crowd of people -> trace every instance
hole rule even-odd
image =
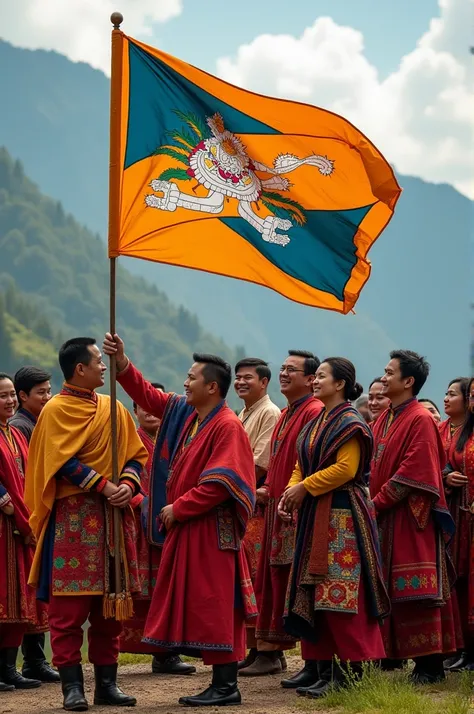
[[[133,706],[137,699],[117,687],[117,664],[120,651],[150,655],[152,674],[192,675],[196,668],[180,656],[191,655],[212,666],[212,682],[205,691],[180,697],[183,707],[240,705],[239,678],[284,674],[287,669],[286,652],[301,643],[302,666],[298,672],[281,680],[281,686],[316,699],[362,675],[365,661],[392,671],[413,660],[410,676],[419,685],[442,681],[446,671],[474,670],[474,546],[471,539],[474,504],[474,379],[454,378],[446,388],[444,421],[433,401],[417,398],[429,377],[429,363],[414,351],[392,351],[382,376],[375,378],[364,395],[353,364],[342,356],[320,359],[311,352],[290,350],[279,370],[279,387],[287,405],[281,412],[268,393],[272,373],[265,359],[242,358],[234,369],[217,355],[195,354],[181,394],[168,393],[160,382],[148,382],[127,356],[120,336],[106,334],[101,351],[93,338],[72,338],[61,347],[58,360],[65,379],[61,391],[52,398],[49,373],[39,367],[22,367],[13,377],[0,372],[0,566],[5,575],[0,581],[0,691],[40,687],[43,682],[61,682],[64,710],[87,711],[81,660],[84,626],[87,621],[88,657],[95,670],[94,704]],[[118,382],[132,400],[134,416],[118,401],[116,417],[118,484],[114,479],[110,398],[99,393],[106,373],[104,354],[115,359]],[[243,408],[237,415],[225,403],[232,382]],[[45,656],[45,633],[50,631],[52,667]],[[21,673],[16,666],[20,646],[24,655]]]

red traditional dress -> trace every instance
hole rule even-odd
[[[156,584],[145,630],[145,642],[177,652],[199,654],[206,664],[224,664],[242,659],[245,654],[244,612],[248,617],[256,615],[255,600],[245,558],[241,550],[241,541],[255,504],[255,475],[252,454],[246,434],[236,415],[223,402],[199,425],[196,411],[179,395],[162,393],[150,385],[133,365],[129,365],[118,377],[119,382],[132,399],[144,409],[162,420],[154,459],[147,535],[151,541],[159,544],[165,534],[158,516],[165,503],[172,504],[176,522],[166,535]]]
[[[148,614],[153,591],[156,583],[159,564],[161,557],[161,548],[150,544],[142,524],[142,509],[144,500],[149,497],[149,484],[155,445],[155,441],[141,426],[137,432],[148,453],[148,460],[145,468],[141,476],[141,493],[136,495],[131,502],[134,512],[138,531],[137,550],[138,573],[141,587],[141,594],[136,596],[134,600],[134,617],[123,623],[123,629],[120,641],[120,652],[144,654],[155,654],[158,648],[143,642],[143,635]]]
[[[335,655],[343,662],[360,662],[384,658],[385,654],[380,627],[381,618],[389,616],[390,600],[384,584],[375,516],[365,489],[372,453],[373,441],[370,429],[356,410],[348,403],[344,403],[322,414],[304,428],[298,439],[298,463],[288,486],[303,482],[308,492],[299,511],[295,555],[290,578],[285,616],[285,628],[291,634],[304,641],[306,654],[313,660],[332,660]]]
[[[24,501],[24,474],[27,466],[28,446],[25,437],[13,427],[0,427],[0,506],[12,504],[14,508],[13,516],[8,516],[0,511],[0,606],[0,643],[2,648],[20,646],[24,632],[34,624],[38,633],[48,630],[46,607],[41,604],[37,605],[35,591],[27,584],[34,551],[33,543],[25,543],[33,538],[29,523],[29,512]]]
[[[110,398],[66,383],[58,396],[52,398],[41,412],[30,443],[30,464],[26,476],[26,501],[32,512],[30,520],[38,544],[30,576],[30,583],[38,588],[37,598],[49,603],[49,620],[54,664],[57,668],[80,664],[83,636],[82,625],[89,618],[89,660],[96,665],[109,665],[117,662],[122,624],[111,608],[117,601],[109,596],[114,592],[113,571],[114,538],[112,508],[101,493],[112,476]],[[121,482],[129,484],[134,494],[139,492],[141,471],[146,462],[147,453],[136,433],[134,422],[127,410],[118,401],[117,408],[118,464]],[[117,590],[128,594],[140,591],[136,551],[137,532],[133,512],[130,508],[121,510],[122,568],[123,583],[118,584]]]
[[[296,531],[296,525],[284,522],[278,515],[277,510],[279,501],[290,479],[297,459],[296,444],[298,436],[305,425],[319,415],[323,408],[322,403],[310,394],[283,410],[272,436],[271,457],[265,485],[269,494],[269,501],[266,509],[264,534],[262,542],[262,551],[255,586],[259,613],[256,626],[256,639],[277,645],[279,649],[291,649],[295,643],[295,639],[285,631],[283,623],[287,586],[294,554]]]
[[[449,419],[439,426],[440,433],[446,452],[447,464],[444,470],[445,476],[453,471],[457,471],[468,477],[469,481],[466,486],[450,489],[446,496],[448,506],[456,526],[456,531],[452,540],[449,545],[449,550],[454,566],[457,578],[455,588],[459,606],[461,624],[466,644],[468,640],[472,641],[474,624],[474,559],[472,517],[469,511],[469,506],[474,500],[474,434],[470,437],[461,451],[457,451],[457,443],[463,427],[453,428]]]
[[[462,636],[455,628],[446,554],[446,541],[453,535],[454,525],[446,503],[441,473],[445,462],[444,450],[436,424],[429,413],[414,398],[392,410],[388,410],[380,416],[374,426],[374,454],[371,467],[370,490],[377,513],[386,583],[392,603],[392,615],[384,624],[384,638],[387,657],[395,659],[417,658],[435,654],[453,653],[462,646]]]

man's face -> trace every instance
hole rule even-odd
[[[160,425],[161,421],[159,418],[147,412],[139,406],[137,404],[135,411],[136,417],[140,427],[146,431],[151,434],[156,434]]]
[[[52,395],[51,390],[51,385],[49,380],[33,386],[28,395],[22,390],[19,394],[21,406],[37,418],[38,418],[42,410],[46,404],[51,398]]]
[[[303,397],[305,393],[310,393],[312,389],[312,385],[314,380],[314,375],[304,375],[304,368],[305,358],[298,356],[288,356],[280,370],[279,379],[281,392],[289,401]]]
[[[189,370],[187,378],[184,383],[186,402],[196,408],[203,406],[208,403],[210,398],[216,395],[217,391],[217,386],[215,382],[206,383],[203,373],[205,364],[194,363]]]
[[[373,419],[376,420],[381,413],[390,407],[390,400],[384,392],[384,385],[380,382],[376,382],[369,388],[368,399],[368,406]]]
[[[104,385],[105,379],[105,373],[107,368],[102,359],[102,355],[97,345],[91,345],[87,348],[90,355],[90,360],[88,365],[80,363],[76,368],[76,372],[81,381],[81,386],[92,391]]]
[[[13,383],[10,379],[2,379],[0,382],[0,424],[6,424],[9,419],[14,415],[18,402],[16,392]]]
[[[385,369],[385,373],[381,381],[383,388],[383,395],[392,401],[397,398],[399,398],[406,394],[407,400],[411,395],[409,388],[413,383],[412,378],[404,378],[401,373],[399,360],[395,359],[391,359]]]
[[[256,401],[265,394],[268,381],[266,378],[262,379],[258,376],[255,367],[246,367],[244,366],[239,369],[236,374],[234,384],[235,391],[240,398],[246,401],[251,402]]]

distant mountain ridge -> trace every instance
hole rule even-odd
[[[128,269],[155,282],[170,299],[197,313],[204,327],[232,345],[244,344],[249,353],[263,356],[277,368],[289,348],[313,349],[321,356],[344,354],[355,361],[360,380],[365,386],[386,364],[389,350],[399,346],[424,352],[432,364],[432,374],[424,394],[440,400],[450,377],[470,372],[470,304],[473,292],[470,271],[472,202],[448,185],[434,185],[412,177],[398,177],[404,190],[392,222],[369,254],[373,264],[372,275],[356,307],[356,315],[342,316],[297,305],[263,288],[212,275],[134,260],[120,260]],[[83,63],[74,63],[54,52],[22,50],[0,41],[0,64],[9,69],[0,74],[0,92],[8,111],[0,113],[0,143],[23,162],[26,170],[44,192],[55,197],[83,223],[105,236],[107,213],[107,176],[108,164],[109,80],[100,72]]]

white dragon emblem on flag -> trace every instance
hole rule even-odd
[[[161,175],[149,184],[154,193],[145,195],[145,202],[148,207],[171,212],[181,208],[217,215],[221,213],[226,199],[236,199],[238,214],[258,231],[265,241],[284,247],[291,241],[287,233],[294,224],[304,225],[306,218],[304,208],[284,193],[289,193],[292,184],[283,176],[294,171],[303,165],[315,167],[323,177],[330,176],[334,170],[334,162],[325,156],[314,154],[302,159],[292,154],[281,154],[275,158],[271,167],[250,158],[243,143],[236,135],[225,129],[222,117],[217,113],[206,119],[207,126],[196,116],[175,111],[187,128],[168,132],[170,143],[159,147],[155,153],[170,156],[183,166],[164,170]],[[208,190],[205,198],[183,192],[174,181],[193,180]],[[263,218],[258,215],[259,201],[273,214]],[[258,174],[268,174],[268,178],[261,178]]]

